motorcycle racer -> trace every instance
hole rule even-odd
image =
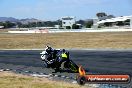
[[[66,49],[61,49],[63,50],[59,50],[59,52],[57,54],[56,60],[58,61],[57,65],[58,64],[56,68],[56,70],[59,70],[61,66],[61,64],[65,61],[67,61],[68,63],[69,57],[69,53],[64,50]]]
[[[46,46],[45,50],[48,56],[47,60],[49,60],[49,61],[54,59],[58,59],[56,60],[61,63],[67,59],[68,57],[67,53],[68,54],[69,53],[64,50],[66,49],[59,50],[55,50],[51,47],[50,46]]]
[[[59,54],[60,53],[58,57],[59,62],[62,63],[64,61],[68,60],[69,56],[69,52],[66,52],[65,49],[64,49],[60,50]]]
[[[41,54],[41,58],[45,66],[45,67],[49,68],[53,68],[55,71],[56,72],[60,71],[61,73],[61,70],[70,70],[74,72],[77,72],[78,70],[78,66],[70,59],[69,58],[69,52],[64,49],[53,49],[52,47],[48,46],[46,46],[45,50],[40,53]]]

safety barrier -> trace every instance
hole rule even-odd
[[[123,32],[132,31],[132,29],[48,29],[50,30],[47,29],[45,30],[36,30],[22,31],[8,31],[8,33],[60,33],[73,32]]]

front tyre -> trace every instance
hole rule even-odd
[[[44,67],[49,68],[50,68],[50,64],[47,64],[46,61],[43,61],[43,63]]]

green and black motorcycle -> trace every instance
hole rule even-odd
[[[70,59],[69,58],[69,52],[65,52],[65,54],[63,54],[62,53],[61,51],[63,50],[59,49],[61,50],[54,50],[50,47],[47,48],[43,51],[39,54],[41,54],[41,58],[45,66],[45,67],[49,68],[58,69],[58,68],[62,70],[69,71],[67,72],[71,71],[69,72],[76,72],[74,73],[78,72],[79,67]],[[62,57],[61,60],[62,58],[65,60],[59,61],[59,56],[61,56],[61,54],[63,55]],[[65,58],[63,58],[63,56],[65,56]],[[60,55],[57,54],[59,53]],[[50,50],[47,50],[48,49]]]

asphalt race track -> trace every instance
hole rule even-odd
[[[81,65],[84,67],[87,72],[87,73],[91,73],[108,74],[132,74],[132,52],[131,50],[125,51],[112,51],[102,50],[98,51],[94,50],[70,50],[70,57],[76,64]],[[20,71],[25,71],[36,72],[49,74],[60,75],[66,76],[70,78],[74,78],[76,77],[76,73],[71,73],[63,72],[59,73],[61,72],[54,73],[54,70],[45,68],[43,64],[43,63],[40,58],[40,54],[38,54],[42,51],[38,50],[1,50],[0,53],[0,69],[10,69]],[[127,88],[132,88],[132,82],[128,84],[117,84]],[[115,83],[114,85],[116,85]]]

